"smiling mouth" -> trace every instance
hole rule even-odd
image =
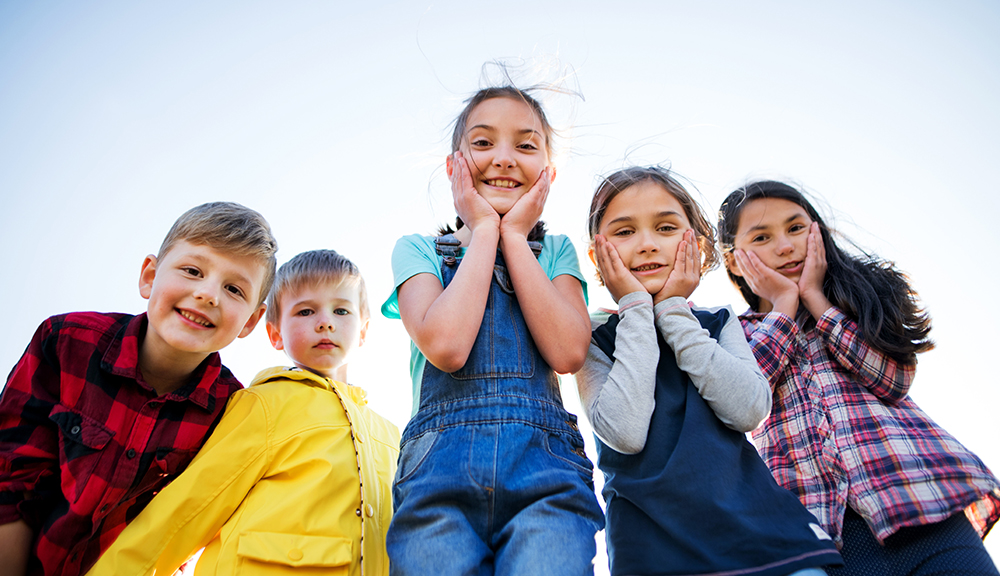
[[[211,328],[215,325],[203,318],[195,315],[187,311],[178,309],[178,313],[183,317],[188,320],[194,323],[204,327]]]
[[[795,271],[798,267],[802,265],[802,261],[794,261],[796,262],[791,262],[781,266],[776,269],[779,271]]]
[[[494,179],[490,180],[485,180],[485,183],[491,186],[501,188],[516,188],[522,185],[518,182],[513,180],[505,179]]]
[[[632,271],[639,272],[644,272],[657,270],[666,266],[659,264],[645,264],[631,269]]]

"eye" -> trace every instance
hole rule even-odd
[[[807,229],[808,227],[806,225],[799,223],[794,223],[796,224],[792,224],[789,228],[789,232],[799,232]]]
[[[657,229],[658,231],[663,232],[672,232],[678,230],[678,227],[672,224],[661,224]]]
[[[226,286],[226,290],[232,294],[239,297],[244,297],[244,292],[239,286],[233,285]]]
[[[180,269],[185,273],[191,276],[197,277],[201,276],[201,272],[198,268],[191,266],[181,266]]]
[[[490,146],[490,142],[488,139],[480,137],[481,138],[475,138],[470,141],[470,146],[481,148]]]
[[[631,235],[635,232],[629,228],[623,228],[614,232],[612,236],[621,237],[626,237]]]
[[[518,145],[518,148],[521,149],[532,151],[538,150],[538,147],[533,143],[529,142],[527,143],[523,143]]]
[[[752,243],[759,243],[763,242],[767,240],[767,236],[765,235],[756,235],[758,236],[754,236],[751,240]]]
[[[337,308],[333,311],[335,315],[338,315],[345,316],[350,314],[349,310],[345,308]]]
[[[313,315],[315,313],[312,309],[306,308],[305,308],[298,310],[295,314],[296,316],[300,316],[305,317]]]

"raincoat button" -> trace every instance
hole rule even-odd
[[[359,431],[355,436],[357,440],[359,443],[363,443],[364,441],[364,436]]]
[[[374,510],[371,504],[367,504],[365,509],[366,515],[370,518],[374,516]]]
[[[360,517],[362,514],[362,513],[361,509],[356,509],[356,516]]]
[[[293,561],[298,561],[303,558],[303,554],[301,550],[297,549],[291,549],[288,554],[288,558]]]

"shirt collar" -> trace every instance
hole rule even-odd
[[[148,326],[148,321],[146,312],[135,316],[115,334],[102,358],[102,369],[114,375],[134,380],[141,388],[156,393],[144,380],[138,365],[140,348]],[[187,383],[177,390],[164,396],[164,400],[189,401],[208,411],[213,411],[216,399],[212,391],[220,376],[222,368],[220,357],[217,352],[212,352],[191,375]]]

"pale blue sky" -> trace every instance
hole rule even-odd
[[[334,247],[363,268],[375,310],[392,288],[388,256],[398,235],[429,231],[452,215],[442,167],[450,123],[464,98],[478,87],[480,66],[491,59],[521,57],[570,70],[586,101],[559,98],[551,103],[554,122],[568,135],[545,217],[553,231],[569,234],[583,255],[586,215],[596,176],[629,162],[667,162],[696,184],[712,215],[725,195],[749,176],[792,178],[824,198],[834,210],[834,222],[854,239],[907,270],[933,316],[938,349],[922,357],[912,397],[995,470],[1000,470],[1000,444],[996,443],[997,376],[990,363],[999,272],[991,257],[1000,237],[997,227],[1000,138],[1000,5],[993,2],[754,2],[510,2],[485,4],[449,2],[334,2],[0,3],[0,235],[6,279],[0,290],[9,311],[0,349],[0,365],[13,366],[39,321],[68,310],[143,311],[136,284],[142,257],[156,250],[171,221],[189,207],[209,200],[237,200],[268,217],[281,246],[279,262],[307,249]],[[401,324],[375,316],[367,343],[351,366],[351,380],[369,389],[373,405],[402,426],[410,411],[407,340]],[[244,382],[266,366],[285,362],[261,329],[223,352],[223,359]],[[698,304],[745,306],[719,270],[692,297]],[[610,305],[606,292],[592,285],[591,305]],[[986,545],[1000,558],[1000,540]],[[576,393],[568,381],[569,406]]]

